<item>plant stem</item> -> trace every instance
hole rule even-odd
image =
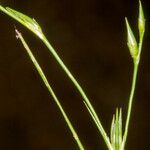
[[[39,74],[47,88],[49,92],[53,98],[58,107],[62,114],[69,128],[72,133],[75,140],[80,150],[84,150],[84,148],[74,128],[67,115],[64,110],[62,106],[50,85],[45,75],[37,61],[34,56],[29,47],[25,41],[21,34],[17,29],[16,31],[17,37],[20,39],[30,58],[31,59]]]
[[[63,62],[54,49],[46,38],[45,36],[43,39],[42,39],[44,43],[50,51],[61,67],[65,72],[70,79],[73,83],[81,95],[87,108],[87,109],[89,112],[91,116],[103,138],[106,144],[109,149],[109,150],[113,150],[111,144],[107,135],[99,119],[97,114],[89,100],[87,96],[80,85],[79,84],[72,74]]]
[[[129,123],[131,115],[131,111],[132,107],[133,99],[135,91],[136,83],[138,68],[138,63],[134,62],[134,66],[133,75],[132,81],[131,92],[130,93],[128,106],[127,115],[125,127],[125,130],[123,140],[123,149],[121,150],[124,150],[125,145],[128,133]]]
[[[109,149],[110,150],[112,150],[112,147],[109,139],[100,121],[96,112],[90,102],[88,98],[83,90],[77,81],[69,70],[63,62],[55,50],[48,41],[44,34],[43,33],[41,28],[35,20],[19,12],[7,7],[5,8],[0,5],[0,10],[2,11],[11,17],[15,19],[26,27],[39,37],[42,40],[54,57],[59,64],[66,73],[67,75],[73,83],[81,95],[83,99],[85,106],[86,104],[87,109],[89,112],[93,120],[102,136],[106,144]]]
[[[124,150],[125,145],[128,134],[129,124],[131,115],[132,107],[133,99],[135,91],[137,76],[138,70],[140,59],[141,51],[143,42],[144,32],[140,35],[140,37],[138,49],[138,54],[136,58],[134,60],[133,58],[134,67],[133,74],[132,83],[131,90],[129,98],[128,108],[126,122],[125,126],[125,130],[123,139],[122,148],[121,150]]]

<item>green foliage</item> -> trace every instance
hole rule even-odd
[[[116,114],[114,115],[113,116],[111,127],[110,136],[112,146],[114,150],[120,150],[120,149],[122,145],[122,112],[121,108],[118,114],[118,109],[116,109]]]
[[[83,99],[83,101],[97,128],[99,132],[102,136],[109,150],[124,150],[128,133],[128,131],[133,101],[136,84],[137,75],[140,58],[143,40],[144,35],[145,31],[145,19],[141,2],[139,0],[139,10],[138,23],[139,37],[139,41],[138,43],[136,39],[127,19],[128,18],[125,18],[127,30],[127,44],[132,58],[134,63],[133,76],[131,90],[129,97],[128,107],[125,124],[124,132],[123,134],[122,119],[122,110],[120,109],[121,110],[116,109],[116,114],[114,115],[113,116],[110,133],[110,139],[108,136],[102,125],[102,124],[95,110],[90,102],[90,101],[82,88],[78,82],[72,74],[59,56],[56,51],[51,45],[43,33],[41,28],[39,24],[33,19],[24,14],[17,11],[8,7],[4,8],[4,7],[0,5],[0,10],[11,17],[19,22],[34,33],[36,35],[40,38],[47,47],[49,51],[54,57],[60,66],[64,71],[68,77],[72,82],[79,92]],[[45,76],[41,68],[36,59],[32,53],[29,47],[22,36],[18,30],[16,30],[17,36],[21,41],[28,54],[39,74],[49,91],[57,105],[69,128],[72,133],[74,138],[77,143],[80,150],[84,150],[84,148],[75,130],[72,125],[63,108],[59,101],[50,85]]]
[[[73,136],[73,137],[77,144],[80,150],[84,150],[84,148],[74,128],[70,120],[61,104],[52,88],[52,87],[48,81],[43,71],[38,62],[34,56],[26,42],[19,31],[16,28],[15,32],[16,30],[16,37],[20,39],[26,51],[34,65],[40,76],[48,90],[50,94],[53,98],[53,99],[58,107],[58,109],[59,109],[71,132]]]
[[[36,19],[33,19],[26,15],[22,13],[8,7],[5,8],[0,5],[0,10],[2,11],[11,17],[19,22],[30,30],[34,33],[40,38],[43,39],[44,37],[44,35],[43,35],[41,27],[39,25],[35,20]]]

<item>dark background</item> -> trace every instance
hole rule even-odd
[[[125,118],[131,82],[132,72],[133,67],[131,58],[126,45],[126,31],[124,17],[127,16],[138,39],[137,23],[138,5],[138,0],[43,0],[6,0],[2,0],[0,4],[14,8],[28,15],[33,17],[38,21],[47,37],[53,46],[85,90],[100,118],[108,134],[109,132],[112,116],[116,107],[123,107],[123,120],[125,123]],[[16,26],[22,33],[30,46],[48,78],[61,102],[72,121],[84,145],[86,150],[107,150],[106,146],[87,112],[80,96],[57,63],[40,40],[19,24],[2,13],[0,13],[0,150],[74,150],[78,149],[66,125],[58,109],[43,83],[29,58],[21,44],[15,37],[14,26]],[[149,140],[150,132],[150,67],[150,54],[149,50],[150,30],[150,2],[147,0],[142,0],[146,18],[146,32],[145,36],[140,67],[132,113],[126,150],[146,150],[150,149],[150,144]]]

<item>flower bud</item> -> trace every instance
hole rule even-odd
[[[141,37],[143,34],[145,30],[145,19],[142,6],[141,1],[139,1],[139,13],[138,22],[139,36]]]
[[[128,22],[127,18],[125,18],[127,30],[127,43],[130,53],[133,58],[136,58],[138,54],[138,48],[136,40],[130,26]]]

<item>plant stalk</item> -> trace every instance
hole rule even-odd
[[[42,40],[52,54],[57,61],[61,67],[65,72],[70,79],[73,83],[81,95],[83,99],[85,106],[86,104],[87,109],[89,112],[94,122],[102,136],[106,144],[109,149],[109,150],[113,150],[112,147],[112,146],[108,137],[102,125],[96,112],[93,107],[84,91],[80,85],[69,70],[58,55],[54,49],[46,38],[45,36]]]
[[[128,106],[127,115],[125,127],[125,130],[123,138],[123,143],[122,144],[123,148],[120,150],[124,150],[125,145],[128,133],[130,118],[131,118],[131,114],[133,101],[135,90],[137,77],[138,67],[139,66],[138,63],[134,62],[134,66],[133,75],[132,81],[131,92],[130,93]]]
[[[67,115],[64,110],[64,109],[58,99],[53,90],[46,77],[43,71],[35,58],[29,47],[19,31],[17,30],[16,29],[17,39],[18,37],[21,41],[29,56],[38,72],[43,81],[47,88],[49,92],[53,98],[58,107],[66,122],[76,142],[80,150],[84,150],[84,148],[74,128]]]
[[[139,66],[140,59],[142,47],[144,34],[144,30],[142,34],[140,34],[140,37],[138,49],[138,54],[136,58],[134,59],[133,60],[134,67],[133,71],[133,75],[132,82],[131,91],[130,93],[128,106],[127,115],[124,134],[123,138],[122,147],[122,149],[120,150],[124,150],[124,148],[126,143],[127,135],[128,137],[129,124],[131,116],[132,106],[134,96],[136,84],[137,79],[137,75]]]

